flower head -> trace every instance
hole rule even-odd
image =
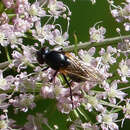
[[[3,77],[3,73],[0,69],[0,89],[5,90],[11,89],[11,85],[12,85],[14,81],[14,77],[12,76],[8,76],[5,78]]]
[[[122,60],[119,64],[119,68],[117,70],[118,74],[121,76],[121,80],[124,82],[128,82],[129,81],[125,78],[130,77],[130,68],[127,61],[129,60],[126,60],[122,59]]]
[[[103,41],[105,36],[103,35],[106,33],[106,29],[104,27],[100,27],[99,29],[99,26],[97,30],[95,27],[95,24],[94,27],[90,28],[89,32],[90,36],[90,41],[93,42],[99,42]]]
[[[112,114],[107,113],[103,113],[97,116],[97,120],[100,124],[101,122],[101,128],[104,130],[110,130],[108,129],[113,130],[118,130],[119,129],[117,124],[115,123],[114,123],[118,117],[118,114],[116,113],[110,113]]]
[[[116,104],[116,98],[120,99],[122,102],[124,99],[124,98],[127,94],[116,88],[119,86],[117,85],[119,82],[120,81],[116,81],[116,80],[112,82],[110,86],[108,85],[110,84],[107,84],[107,88],[105,88],[105,91],[107,91],[103,93],[105,94],[106,92],[106,96],[108,96],[110,102],[114,104]]]

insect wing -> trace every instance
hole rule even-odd
[[[69,53],[66,54],[66,55],[70,64],[71,65],[67,65],[69,66],[64,70],[67,75],[74,81],[79,82],[83,81],[98,82],[102,82],[103,80],[104,79],[102,74],[95,68],[91,66],[86,65],[84,62],[73,56]]]

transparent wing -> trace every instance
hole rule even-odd
[[[98,82],[102,82],[104,79],[103,75],[97,70],[95,70],[97,69],[91,66],[88,66],[83,63],[83,61],[82,61],[77,58],[73,56],[69,53],[64,54],[66,55],[70,64],[71,65],[66,66],[68,67],[64,69],[64,73],[68,75],[72,80],[78,82],[83,81]]]

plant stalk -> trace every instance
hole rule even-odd
[[[85,42],[84,43],[80,42],[81,43],[77,44],[77,48],[78,50],[81,49],[87,49],[91,47],[94,47],[106,45],[117,44],[117,41],[121,41],[121,43],[123,39],[125,39],[130,38],[130,35],[125,35],[127,36],[122,36],[110,38],[105,39],[99,43]],[[76,45],[71,45],[62,49],[65,51],[68,51],[69,52],[74,50],[75,46]],[[113,42],[115,43],[112,43]]]

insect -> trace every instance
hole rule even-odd
[[[47,67],[43,69],[43,71],[48,69],[50,66],[54,71],[55,69],[55,72],[52,79],[51,78],[51,82],[59,71],[62,75],[65,81],[70,89],[70,96],[72,103],[72,108],[74,108],[73,102],[72,91],[71,86],[66,77],[66,76],[70,76],[69,77],[72,81],[79,82],[89,81],[90,82],[101,82],[103,81],[103,77],[100,73],[99,71],[98,71],[93,67],[85,65],[82,60],[79,59],[67,52],[51,50],[47,47],[45,49],[44,47],[39,50],[39,51],[36,52],[37,61],[41,64],[47,63]]]

